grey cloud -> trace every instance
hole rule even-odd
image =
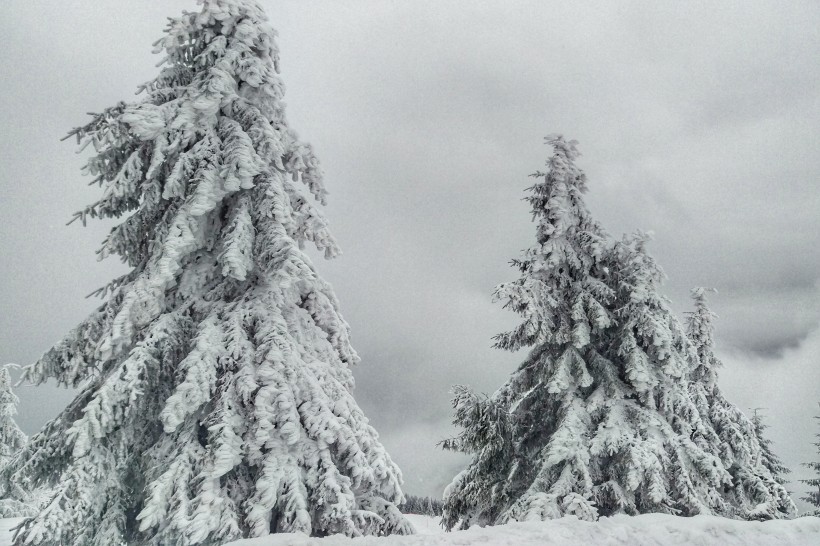
[[[468,459],[465,455],[441,450],[434,444],[453,434],[452,426],[446,421],[421,421],[408,419],[410,423],[400,429],[389,429],[381,434],[381,440],[390,447],[392,456],[402,469],[405,482],[404,489],[408,494],[427,494],[432,491],[440,492],[451,482],[453,477],[466,466]],[[408,417],[412,417],[413,413],[407,413]]]
[[[800,464],[814,459],[817,450],[812,443],[816,431],[817,404],[820,400],[820,368],[817,364],[816,356],[820,346],[820,328],[815,328],[797,347],[784,349],[779,356],[750,355],[738,350],[719,351],[724,364],[719,380],[728,398],[749,415],[757,407],[764,407],[764,416],[770,428],[765,432],[774,443],[775,450],[792,472],[788,477],[792,482],[790,489],[800,509],[805,511],[809,506],[798,499],[807,489],[796,480],[810,477],[810,471]]]
[[[582,165],[590,179],[589,207],[614,237],[639,228],[654,230],[653,252],[670,277],[666,289],[679,313],[688,309],[688,289],[696,285],[717,286],[718,340],[721,348],[744,356],[729,360],[722,382],[750,404],[765,395],[743,375],[777,369],[809,345],[820,314],[817,287],[820,272],[819,130],[820,76],[815,57],[820,43],[820,9],[816,2],[747,2],[731,5],[636,2],[587,5],[565,2],[263,2],[279,34],[290,124],[318,150],[331,192],[327,215],[345,253],[333,262],[315,259],[318,271],[333,283],[363,362],[356,371],[358,400],[405,471],[409,492],[436,494],[461,463],[434,446],[449,433],[449,388],[463,382],[488,393],[498,386],[523,357],[491,349],[491,336],[516,325],[516,317],[489,301],[494,284],[516,277],[508,262],[534,239],[523,191],[549,151],[540,143],[547,132],[562,132],[581,141]],[[56,140],[92,111],[126,98],[156,71],[149,44],[160,35],[166,16],[196,7],[193,0],[123,4],[99,0],[56,11],[49,3],[10,0],[0,24],[6,54],[1,57],[0,146],[0,252],[0,362],[29,363],[94,307],[84,296],[122,270],[116,262],[95,263],[93,251],[108,230],[105,225],[63,227],[71,213],[96,197],[96,188],[86,188],[71,144]],[[31,433],[68,400],[71,393],[47,388],[21,389],[21,423]],[[777,428],[783,421],[775,403],[786,393],[765,393]],[[811,393],[802,391],[789,410],[803,403],[811,411]]]

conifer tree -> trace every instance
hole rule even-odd
[[[767,468],[778,483],[785,486],[787,482],[785,475],[791,473],[790,469],[785,466],[780,458],[773,452],[773,441],[766,436],[765,431],[769,426],[764,421],[761,407],[753,409],[752,422],[756,438],[761,448],[762,464]]]
[[[814,477],[800,480],[804,484],[808,485],[810,489],[805,497],[801,497],[802,500],[816,507],[811,514],[820,517],[820,431],[816,435],[818,441],[812,444],[817,447],[818,460],[802,464],[814,472]],[[820,425],[820,413],[814,418],[818,420],[818,425]]]
[[[21,452],[27,441],[27,437],[20,429],[14,419],[19,401],[18,397],[14,394],[11,388],[11,380],[7,365],[0,369],[0,468],[4,468],[11,460]],[[29,492],[21,489],[15,496],[0,488],[0,517],[18,517],[31,515],[33,510],[29,503],[20,501],[17,497],[29,500]]]
[[[724,466],[732,477],[732,484],[723,490],[722,495],[727,504],[729,516],[751,519],[770,519],[792,516],[796,509],[785,487],[783,475],[789,471],[771,449],[771,441],[764,437],[763,431],[766,427],[758,413],[751,419],[725,398],[717,383],[718,369],[723,365],[714,353],[714,320],[718,316],[709,309],[707,294],[716,290],[697,287],[692,289],[691,294],[695,306],[694,311],[687,313],[687,335],[696,354],[696,365],[690,374],[690,392],[701,416],[710,426],[699,427],[695,432],[694,438],[697,443],[710,452],[718,454]]]
[[[20,429],[14,419],[19,401],[18,397],[12,392],[11,380],[7,365],[0,369],[0,468],[5,467],[12,458],[16,456],[27,442],[27,437]]]
[[[252,0],[200,0],[201,10],[172,19],[156,50],[166,54],[160,76],[142,86],[142,100],[110,107],[71,134],[96,152],[84,168],[103,189],[100,200],[78,213],[76,217],[122,218],[103,243],[100,256],[119,255],[132,269],[100,291],[106,302],[24,372],[25,379],[38,385],[50,378],[81,390],[74,401],[30,441],[24,453],[2,472],[5,483],[55,487],[54,496],[18,535],[16,544],[110,545],[119,543],[165,545],[214,544],[281,531],[311,534],[379,535],[413,532],[395,505],[402,501],[401,476],[354,399],[351,367],[359,361],[331,286],[320,277],[301,247],[311,242],[330,259],[339,251],[315,202],[324,204],[326,193],[319,165],[310,146],[300,141],[286,122],[275,35],[259,5]]]
[[[536,244],[513,262],[521,277],[496,289],[495,297],[524,318],[519,327],[496,337],[496,347],[509,350],[529,348],[529,355],[499,390],[487,398],[459,385],[454,391],[455,424],[462,428],[459,435],[442,443],[445,448],[470,453],[473,459],[446,489],[443,525],[448,528],[502,523],[511,520],[543,519],[572,514],[587,520],[614,513],[737,514],[722,493],[733,481],[711,444],[695,441],[699,434],[714,438],[709,420],[701,415],[689,391],[689,375],[697,366],[697,356],[682,325],[658,291],[664,275],[646,250],[647,236],[641,233],[614,243],[585,208],[586,175],[576,166],[576,143],[555,135],[546,141],[555,149],[546,173],[537,172],[528,197],[536,227]]]

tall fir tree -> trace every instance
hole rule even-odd
[[[494,297],[525,318],[515,330],[496,336],[496,347],[513,351],[536,344],[528,358],[493,397],[479,396],[459,385],[454,392],[455,423],[464,429],[460,435],[443,443],[444,448],[474,454],[470,466],[457,476],[446,492],[443,523],[449,530],[461,521],[461,527],[500,523],[527,509],[525,502],[533,504],[532,512],[550,510],[556,515],[566,510],[591,520],[596,512],[591,499],[583,496],[589,471],[580,446],[550,453],[550,444],[558,447],[560,440],[545,444],[544,439],[581,434],[587,420],[585,404],[574,395],[592,385],[591,365],[598,357],[590,341],[613,322],[607,307],[614,294],[602,280],[607,270],[601,258],[606,252],[606,235],[584,207],[582,195],[586,190],[586,178],[573,164],[577,154],[575,143],[557,136],[546,139],[556,152],[548,162],[549,173],[537,172],[531,175],[539,180],[528,190],[538,243],[512,264],[522,273],[517,280],[497,286]],[[562,481],[559,491],[552,493],[547,481],[556,481],[555,472]],[[555,419],[556,414],[566,415],[563,429]]]
[[[17,412],[18,398],[12,391],[12,382],[7,365],[0,369],[0,469],[4,468],[15,457],[20,454],[27,441],[27,438],[15,421],[14,416]],[[0,487],[0,517],[11,517],[30,516],[33,512],[30,491],[21,488],[13,493]]]
[[[283,532],[348,535],[409,533],[413,530],[394,505],[402,501],[401,476],[352,396],[352,366],[359,361],[331,286],[321,278],[302,248],[311,242],[330,259],[339,251],[314,200],[324,205],[326,193],[316,156],[286,123],[275,33],[258,3],[250,0],[199,0],[201,11],[172,19],[156,49],[166,55],[159,77],[142,86],[143,100],[111,106],[72,134],[96,152],[84,168],[103,189],[100,200],[78,213],[76,217],[124,218],[103,242],[100,257],[117,254],[133,269],[101,290],[105,303],[23,373],[26,380],[38,384],[50,379],[81,390],[75,400],[40,432],[3,473],[3,482],[56,487],[52,500],[20,531],[16,544],[108,545],[117,543],[164,545],[220,544],[233,539]]]
[[[820,517],[820,431],[816,435],[817,441],[812,444],[817,448],[817,460],[802,464],[814,472],[814,476],[810,478],[800,480],[800,482],[808,485],[810,488],[805,497],[801,497],[802,500],[816,507],[810,514]],[[820,413],[814,417],[820,426]]]
[[[455,387],[455,422],[463,431],[442,446],[471,454],[473,459],[446,489],[443,525],[448,528],[502,523],[511,520],[544,519],[570,514],[590,520],[615,513],[663,512],[685,515],[704,513],[739,514],[723,493],[732,486],[732,478],[709,443],[695,441],[698,436],[716,437],[709,421],[699,410],[689,391],[689,374],[697,368],[698,357],[682,325],[658,291],[664,275],[645,248],[648,237],[642,233],[613,243],[585,207],[586,176],[574,163],[578,155],[576,143],[555,135],[546,139],[554,150],[546,171],[533,174],[539,181],[527,190],[536,226],[536,244],[513,262],[521,277],[496,289],[495,297],[524,318],[517,328],[496,338],[496,347],[509,350],[529,348],[529,355],[499,390],[489,397],[477,395],[465,387]]]
[[[733,478],[731,484],[722,491],[730,509],[727,515],[749,519],[769,519],[793,516],[796,509],[786,489],[783,475],[789,472],[772,450],[772,442],[762,434],[766,427],[758,413],[751,419],[725,398],[717,383],[718,370],[723,365],[714,353],[714,320],[718,317],[709,307],[707,294],[717,290],[697,287],[690,290],[695,309],[687,314],[687,335],[696,354],[696,365],[690,374],[690,393],[702,418],[712,426],[698,428],[694,437],[695,441],[705,449],[719,455],[724,466]]]

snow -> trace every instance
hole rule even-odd
[[[309,545],[328,546],[343,545],[355,546],[444,545],[549,546],[611,546],[620,545],[641,546],[645,545],[756,546],[786,545],[795,546],[815,546],[820,544],[820,518],[812,517],[762,522],[741,521],[713,516],[697,516],[686,518],[661,514],[647,514],[634,517],[620,515],[601,519],[597,522],[583,521],[571,516],[542,522],[524,522],[445,533],[438,524],[439,518],[408,515],[418,534],[412,536],[366,537],[351,539],[337,535],[319,539],[297,534],[282,534],[232,542],[224,546],[305,546]]]
[[[5,519],[0,519],[0,546],[12,546],[12,536],[13,538],[12,530],[25,518],[7,518]]]
[[[440,523],[441,518],[422,515],[410,514],[405,514],[405,518],[411,523],[416,531],[416,534],[424,536],[444,534],[445,532]]]
[[[794,546],[815,546],[820,544],[820,518],[814,517],[756,522],[734,520],[713,516],[698,516],[687,518],[658,514],[647,514],[634,517],[616,516],[601,519],[597,522],[588,522],[569,517],[541,522],[523,522],[447,533],[439,526],[440,518],[416,515],[406,515],[418,533],[412,536],[366,537],[351,539],[338,535],[319,539],[307,537],[301,534],[281,534],[231,542],[224,546],[367,546],[419,546],[423,545],[460,546],[475,544],[503,546],[604,546],[627,545],[631,546],[660,545],[667,546],[696,544],[700,546],[770,546],[774,544]],[[11,531],[23,518],[0,519],[0,546],[11,546]]]

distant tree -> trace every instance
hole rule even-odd
[[[0,469],[4,467],[16,456],[21,452],[27,441],[27,437],[20,429],[14,419],[19,401],[18,397],[12,392],[11,380],[7,365],[0,369]],[[22,487],[13,495],[0,487],[0,517],[13,517],[30,516],[35,512],[30,503],[30,492]]]
[[[820,516],[820,431],[816,435],[818,441],[812,444],[817,447],[817,453],[818,457],[816,461],[803,463],[804,466],[814,471],[815,477],[799,480],[803,483],[807,485],[811,488],[805,497],[800,498],[817,508],[813,512],[814,515]],[[820,413],[814,417],[818,420],[818,425],[820,425]]]
[[[405,502],[398,506],[402,513],[409,514],[416,514],[432,516],[441,516],[443,507],[443,501],[429,497],[406,495]]]
[[[695,309],[687,314],[687,335],[696,354],[696,364],[690,375],[690,393],[705,425],[695,429],[693,437],[694,441],[710,452],[717,453],[732,477],[731,486],[724,488],[723,495],[731,509],[730,515],[751,519],[768,519],[792,516],[797,510],[784,486],[785,480],[783,476],[788,470],[772,450],[772,442],[762,434],[766,427],[761,416],[756,413],[754,419],[750,419],[738,408],[726,399],[717,383],[718,371],[723,365],[714,352],[714,320],[718,317],[709,307],[707,294],[717,290],[697,287],[690,290]]]
[[[275,34],[258,2],[250,0],[200,0],[201,10],[170,20],[165,37],[157,43],[166,63],[157,78],[143,86],[143,99],[110,107],[72,134],[95,151],[85,168],[103,188],[101,198],[76,217],[121,218],[99,250],[102,257],[117,254],[133,269],[100,291],[107,301],[23,373],[25,379],[38,385],[49,379],[81,389],[76,399],[38,434],[1,474],[8,488],[27,483],[54,489],[53,497],[16,537],[16,544],[129,545],[174,545],[215,544],[277,532],[300,532],[312,535],[383,535],[413,531],[396,506],[403,499],[400,473],[354,399],[352,367],[359,361],[332,287],[320,277],[302,247],[311,242],[329,258],[339,250],[315,201],[324,205],[326,193],[317,159],[286,122]]]
[[[614,243],[586,209],[583,196],[587,188],[585,174],[574,164],[578,154],[576,143],[557,136],[546,139],[554,150],[546,172],[537,172],[528,196],[536,226],[536,243],[513,263],[521,277],[496,289],[495,297],[524,318],[519,327],[496,337],[496,347],[509,350],[529,348],[529,355],[499,390],[487,398],[459,385],[454,392],[455,423],[462,431],[442,447],[472,454],[472,460],[445,491],[443,525],[448,528],[502,523],[511,520],[544,519],[570,514],[589,520],[615,513],[663,512],[685,515],[712,513],[736,517],[752,516],[724,492],[732,488],[732,476],[711,442],[695,441],[698,436],[717,438],[708,418],[701,415],[688,387],[699,360],[684,328],[658,290],[664,275],[646,249],[648,237],[641,233]]]
[[[785,466],[780,458],[773,452],[773,441],[767,437],[764,431],[770,426],[765,423],[762,411],[764,408],[754,408],[753,411],[752,421],[757,439],[762,451],[762,463],[771,473],[774,478],[779,484],[784,485],[788,482],[784,475],[791,473],[790,469]]]

